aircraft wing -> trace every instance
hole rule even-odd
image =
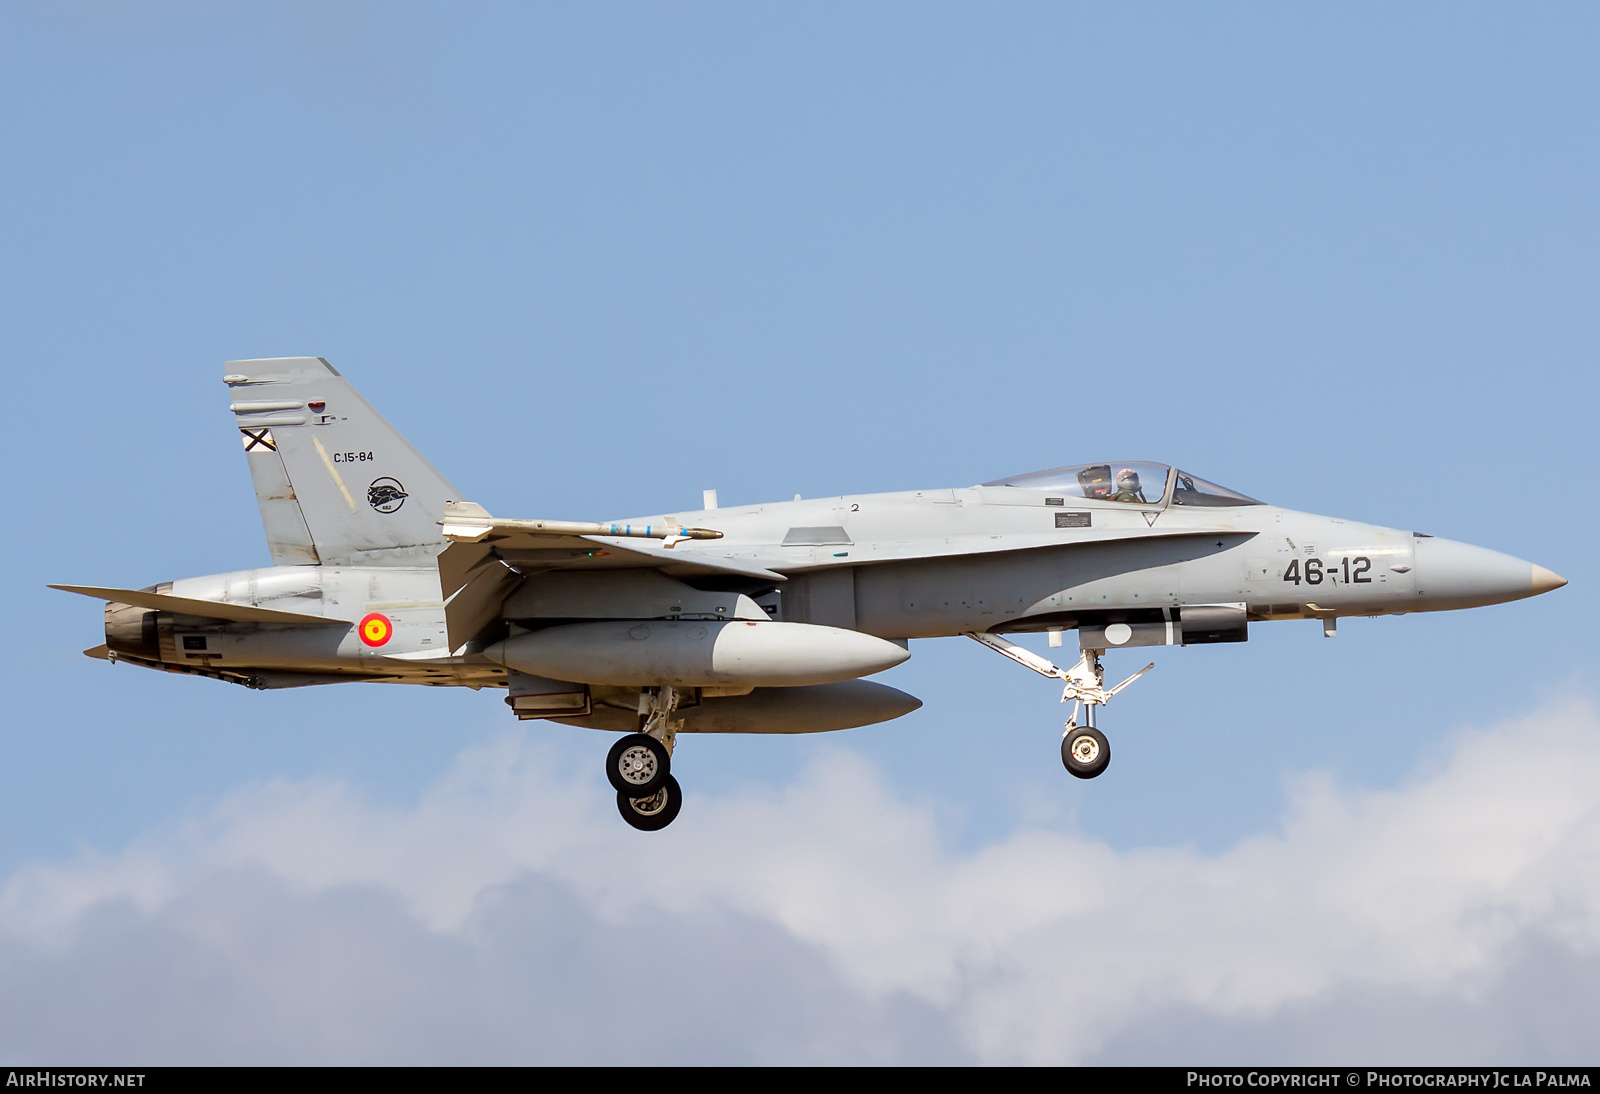
[[[444,534],[454,542],[437,557],[442,595],[447,600],[446,617],[450,649],[457,650],[499,616],[500,606],[527,574],[564,570],[655,568],[675,577],[702,574],[728,574],[778,583],[787,578],[753,560],[728,558],[715,549],[686,551],[662,544],[673,533],[647,526],[649,538],[641,530],[629,535],[576,534],[553,522],[496,522],[453,535],[456,529],[447,519]],[[623,531],[627,526],[580,525]]]
[[[437,559],[450,649],[458,650],[498,617],[504,601],[527,574],[564,570],[656,568],[672,576],[726,574],[781,583],[787,578],[753,560],[735,559],[720,549],[674,550],[681,544],[722,539],[721,531],[684,527],[673,522],[631,524],[497,519],[473,502],[446,502],[443,535],[451,543]]]
[[[647,567],[663,569],[670,574],[724,573],[780,582],[787,578],[752,559],[738,559],[715,552],[676,550],[672,548],[597,536],[517,536],[486,539],[476,543],[454,543],[439,556],[442,595],[449,597],[465,583],[468,574],[490,558],[501,559],[524,573],[563,570],[582,570]]]
[[[494,518],[474,502],[446,502],[442,531],[451,545],[440,557],[442,592],[447,598],[460,588],[466,576],[492,555],[513,565],[521,572],[576,569],[654,567],[684,573],[732,573],[776,582],[785,578],[753,561],[736,560],[716,550],[673,551],[679,543],[721,540],[723,533],[710,529],[684,527],[674,522],[630,524]]]
[[[196,617],[241,622],[255,622],[350,627],[351,623],[347,620],[176,596],[145,591],[100,587],[52,584],[47,587],[103,600]]]

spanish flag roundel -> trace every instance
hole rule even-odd
[[[370,647],[381,647],[392,637],[393,629],[391,621],[384,615],[379,613],[370,613],[362,618],[358,625],[358,632],[363,643]]]

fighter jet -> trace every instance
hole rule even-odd
[[[864,726],[909,714],[920,700],[864,678],[907,660],[912,639],[963,635],[1062,685],[1062,701],[1073,703],[1060,747],[1066,771],[1083,780],[1103,774],[1112,754],[1096,712],[1149,668],[1107,688],[1102,659],[1109,649],[1246,641],[1251,623],[1315,618],[1332,637],[1339,618],[1467,608],[1531,597],[1567,583],[1551,570],[1479,546],[1270,505],[1165,463],[1106,461],[1017,474],[978,485],[719,508],[708,490],[701,509],[598,522],[499,518],[461,495],[321,357],[229,361],[224,379],[265,528],[273,566],[169,581],[136,590],[77,585],[51,586],[104,600],[105,643],[85,652],[97,658],[266,689],[357,681],[505,689],[512,714],[618,733],[605,761],[622,818],[641,831],[664,829],[682,807],[672,762],[679,733],[802,733]],[[1042,631],[1053,648],[1075,631],[1079,659],[1066,670],[1003,636]]]

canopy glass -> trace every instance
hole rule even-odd
[[[1262,502],[1189,474],[1180,470],[1177,474],[1172,501],[1174,505],[1214,507],[1224,507],[1258,505]]]
[[[989,487],[1006,486],[1057,493],[1064,498],[1081,498],[1139,505],[1157,505],[1163,503],[1170,467],[1166,465],[1144,462],[1110,462],[1063,467],[1021,474],[982,484]],[[1177,505],[1215,507],[1256,505],[1262,502],[1178,470],[1172,503]]]
[[[1008,486],[1061,493],[1063,497],[1081,498],[1149,505],[1160,504],[1164,496],[1169,468],[1165,465],[1141,462],[1077,465],[1023,474],[983,484],[987,486]]]

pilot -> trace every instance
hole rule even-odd
[[[1141,483],[1137,472],[1130,468],[1125,468],[1118,471],[1115,478],[1115,487],[1110,500],[1121,502],[1130,502],[1147,503],[1147,499],[1143,495]]]

